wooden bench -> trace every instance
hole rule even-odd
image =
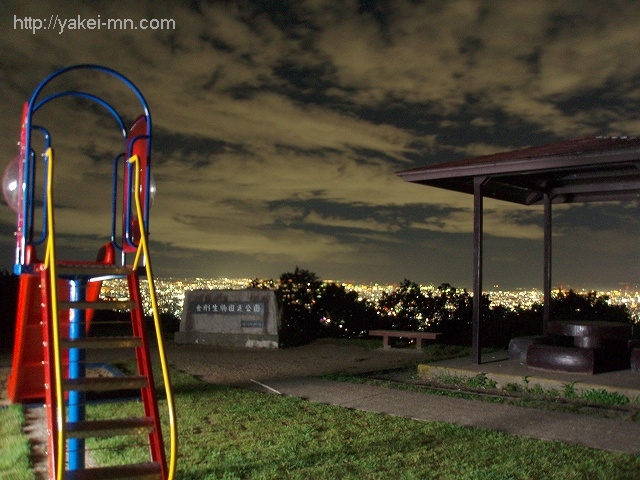
[[[421,350],[423,339],[432,340],[436,340],[438,335],[442,335],[440,333],[428,332],[407,331],[385,330],[369,330],[369,336],[378,336],[383,338],[383,348],[386,349],[392,348],[389,345],[389,337],[404,338],[416,339],[416,350]]]

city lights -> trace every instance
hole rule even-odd
[[[255,279],[241,278],[167,278],[155,280],[156,291],[160,312],[177,317],[181,316],[186,291],[195,290],[224,289],[241,289],[250,288]],[[526,309],[530,308],[535,304],[543,304],[543,293],[541,289],[505,291],[499,290],[485,292],[489,299],[491,306],[500,306],[510,309],[521,308]],[[325,284],[335,283],[342,286],[348,291],[356,291],[359,300],[366,300],[372,303],[377,303],[384,294],[393,292],[400,285],[371,283],[360,284],[333,280],[324,280]],[[624,290],[596,291],[597,296],[607,295],[611,305],[625,305],[629,310],[634,323],[640,320],[640,291],[634,291],[628,288]],[[126,298],[127,287],[125,282],[120,280],[104,282],[102,289],[102,297],[112,299],[119,299]],[[148,292],[144,279],[141,286],[146,311],[149,305]],[[435,291],[439,287],[432,285],[422,285],[421,289],[426,293]],[[582,295],[589,293],[587,290],[579,290],[575,292]],[[554,290],[552,296],[558,293]]]

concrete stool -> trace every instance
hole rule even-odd
[[[535,343],[543,343],[546,338],[542,336],[526,336],[522,337],[515,337],[510,340],[508,347],[509,359],[522,363],[526,363],[527,353],[530,346]]]

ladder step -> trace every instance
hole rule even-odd
[[[62,348],[95,349],[137,348],[142,346],[142,339],[139,337],[133,337],[123,336],[117,337],[89,337],[77,339],[61,339],[60,344]]]
[[[130,300],[116,301],[106,300],[93,302],[81,301],[74,302],[62,301],[58,302],[59,309],[64,310],[76,309],[81,310],[85,310],[89,309],[94,310],[132,310],[138,307],[137,306],[136,302]]]
[[[69,437],[74,438],[105,437],[124,435],[137,435],[148,434],[154,430],[153,418],[147,417],[142,418],[115,419],[109,420],[100,420],[71,422],[67,424],[66,430]]]
[[[91,468],[82,470],[66,471],[65,480],[161,480],[162,474],[160,464],[156,462],[147,462],[138,464],[104,467]]]
[[[91,378],[65,379],[64,384],[65,390],[79,391],[88,392],[86,391],[101,392],[144,388],[148,386],[148,379],[144,376],[125,376],[123,377],[99,377]]]
[[[87,263],[89,264],[56,265],[56,273],[58,276],[73,277],[94,277],[113,276],[120,277],[125,276],[131,273],[132,269],[126,266],[119,266]]]

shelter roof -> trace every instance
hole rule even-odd
[[[483,179],[483,196],[525,205],[542,204],[546,193],[554,203],[572,203],[576,202],[633,200],[640,198],[640,137],[595,137],[591,136],[550,144],[438,164],[397,172],[405,181],[442,188],[454,191],[474,194],[474,179]]]

